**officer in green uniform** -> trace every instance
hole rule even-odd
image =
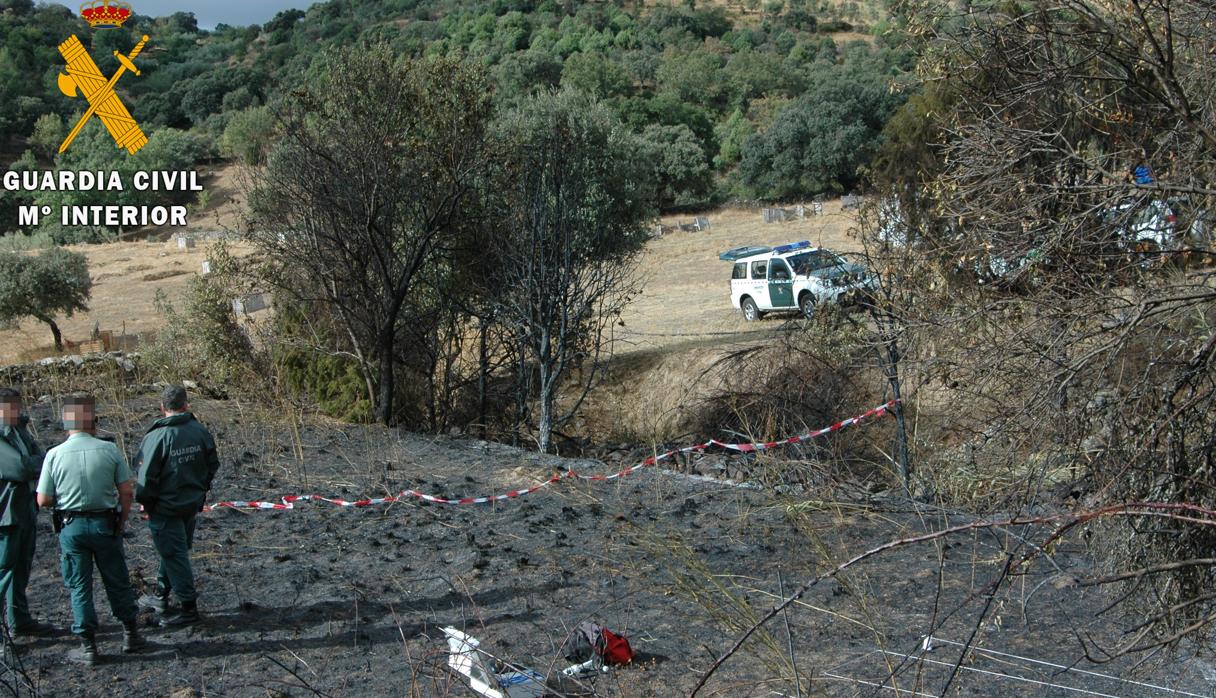
[[[0,388],[0,599],[7,607],[7,629],[12,636],[48,635],[53,632],[52,626],[34,620],[29,611],[26,591],[35,552],[37,508],[33,489],[37,483],[45,454],[28,430],[28,417],[22,413],[21,393],[12,388]]]
[[[137,652],[147,645],[137,630],[137,606],[124,554],[122,535],[131,507],[134,493],[131,472],[115,444],[94,437],[95,407],[92,397],[76,397],[65,400],[63,414],[68,440],[48,452],[37,488],[38,505],[45,507],[54,507],[60,546],[62,575],[70,594],[74,621],[71,631],[81,639],[81,646],[69,653],[69,660],[93,666],[97,659],[96,632],[99,625],[93,601],[92,571],[95,564],[100,573],[113,614],[124,626],[122,652]]]
[[[191,413],[185,388],[171,385],[161,395],[161,418],[154,422],[141,443],[135,497],[149,512],[149,527],[153,543],[161,559],[156,590],[139,598],[140,606],[153,609],[162,615],[160,623],[165,628],[200,622],[194,576],[189,555],[192,546],[197,514],[201,509],[219,466],[215,443],[210,433]],[[174,591],[182,607],[174,613],[169,613],[169,593]]]

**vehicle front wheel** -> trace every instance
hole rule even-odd
[[[808,292],[803,294],[800,296],[799,303],[800,310],[806,319],[813,319],[816,312],[816,300],[814,295]]]
[[[761,314],[755,302],[750,298],[746,298],[742,300],[741,308],[744,319],[749,322],[753,322],[761,318]]]

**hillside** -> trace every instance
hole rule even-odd
[[[713,661],[752,620],[801,583],[880,543],[970,522],[966,516],[908,509],[901,501],[849,497],[810,507],[735,484],[647,468],[627,478],[607,483],[565,481],[525,497],[491,505],[452,507],[410,501],[358,509],[304,501],[287,511],[216,510],[201,515],[194,552],[205,625],[178,631],[147,630],[153,647],[141,655],[117,655],[118,628],[102,610],[101,665],[91,672],[63,662],[64,636],[22,643],[18,668],[40,695],[376,695],[473,696],[466,683],[449,672],[441,627],[457,626],[479,639],[493,658],[546,673],[559,696],[686,696]],[[883,686],[903,692],[940,690],[966,642],[973,648],[953,685],[958,694],[1000,697],[1086,693],[1146,697],[1207,694],[1211,664],[1201,657],[1132,670],[1128,658],[1096,667],[1073,667],[1078,651],[1073,632],[1102,643],[1120,634],[1121,614],[1098,615],[1105,599],[1055,582],[1091,573],[1079,543],[1067,542],[1020,572],[1020,582],[990,595],[989,583],[1001,574],[1003,545],[1017,551],[1019,538],[1043,536],[1047,529],[1023,526],[1019,533],[963,534],[878,555],[812,587],[803,598],[712,678],[702,696],[794,695],[788,657],[796,656],[803,695],[857,697]],[[392,494],[408,487],[445,496],[492,494],[531,484],[570,467],[589,474],[609,472],[603,463],[557,459],[480,441],[404,434],[379,428],[308,421],[299,436],[226,402],[197,400],[196,411],[217,434],[224,462],[211,501],[268,499],[299,492],[354,499]],[[634,664],[572,683],[556,676],[567,664],[557,651],[570,628],[591,618],[627,635],[638,655]],[[30,597],[34,614],[63,629],[70,619],[47,519],[43,517]],[[154,407],[151,396],[106,405],[102,427],[131,449]],[[155,558],[144,522],[136,521],[125,541],[133,575],[145,586],[155,574]],[[46,444],[61,440],[45,404],[34,408],[35,425]],[[880,422],[859,428],[862,438],[878,438],[890,425]],[[304,463],[289,456],[300,445]]]
[[[644,144],[655,169],[655,200],[661,206],[704,206],[741,198],[794,199],[855,189],[888,121],[904,101],[914,56],[889,20],[870,21],[880,14],[875,4],[842,3],[736,6],[613,5],[532,0],[446,0],[379,2],[337,0],[283,12],[262,26],[200,30],[188,12],[159,18],[137,16],[119,28],[96,34],[63,6],[19,4],[0,13],[0,31],[9,49],[0,58],[0,150],[13,168],[184,170],[223,159],[261,165],[281,137],[279,118],[288,95],[315,82],[333,48],[382,45],[402,58],[445,57],[478,65],[501,112],[536,94],[556,89],[584,92],[603,102]],[[138,57],[141,75],[124,78],[116,87],[152,144],[129,161],[114,151],[99,125],[88,123],[71,148],[57,156],[58,146],[83,110],[81,104],[40,82],[15,76],[54,74],[63,63],[55,44],[74,33],[98,55],[99,67],[109,75],[117,68],[112,50],[128,50],[146,33],[149,47]],[[17,230],[16,206],[33,203],[56,206],[66,197],[44,193],[4,192],[0,194],[0,231],[38,235],[62,243],[101,239],[117,230],[64,230],[46,223],[35,230]],[[802,124],[811,118],[843,147],[815,140]],[[118,203],[122,195],[109,193],[92,196],[89,203]],[[169,196],[144,194],[139,203],[163,203]],[[807,178],[798,169],[812,161],[820,172]],[[847,108],[823,111],[827,101]]]
[[[20,1],[0,8],[0,148],[15,170],[215,170],[204,192],[0,192],[0,360],[46,355],[48,318],[77,309],[91,280],[93,304],[63,325],[73,343],[99,331],[139,334],[142,357],[67,358],[0,370],[23,391],[41,439],[62,440],[55,407],[78,390],[100,397],[104,427],[129,454],[164,384],[187,384],[225,459],[197,551],[208,621],[192,631],[157,634],[154,652],[89,676],[61,666],[58,640],[26,643],[0,670],[19,692],[226,695],[460,694],[436,627],[469,628],[495,655],[552,673],[570,625],[593,616],[633,638],[641,660],[558,695],[686,695],[722,660],[704,695],[1209,695],[1216,683],[1210,659],[1216,613],[1216,176],[1216,23],[1211,2],[927,3],[593,3],[580,0],[335,0],[280,14],[263,26],[199,29],[190,14],[134,18],[120,30],[92,33],[66,8]],[[824,266],[826,295],[865,283],[858,304],[747,322],[730,305],[725,248],[806,240],[864,261],[871,278]],[[55,90],[59,40],[80,33],[149,139],[130,157],[94,118],[61,155],[56,152],[85,103]],[[189,206],[197,248],[178,250],[170,230],[58,226],[50,210],[78,204]],[[37,610],[61,626],[67,616],[47,539],[35,578]],[[826,200],[824,215],[765,225],[758,207]],[[246,322],[232,300],[274,288],[272,322]],[[200,277],[203,254],[230,227],[243,239]],[[144,532],[129,538],[141,587],[154,563]],[[129,75],[108,59],[151,36]],[[22,207],[46,207],[43,225],[22,229],[13,223]],[[831,197],[861,191],[872,205],[855,215]]]
[[[714,227],[706,233],[675,231],[647,243],[638,270],[644,280],[644,291],[623,316],[625,325],[613,350],[618,354],[679,343],[702,333],[755,332],[758,328],[746,326],[730,306],[725,274],[730,270],[716,258],[719,251],[738,245],[775,244],[805,239],[841,252],[858,250],[858,243],[848,232],[853,219],[834,202],[826,204],[826,216],[779,224],[764,224],[757,209],[724,209],[703,213]],[[171,301],[180,299],[189,279],[199,273],[210,243],[205,234],[235,225],[231,194],[213,196],[209,207],[194,214],[187,232],[199,241],[194,249],[180,250],[175,239],[73,246],[88,257],[94,285],[90,311],[62,321],[65,337],[76,342],[87,340],[95,324],[112,331],[126,326],[129,335],[156,330],[163,321],[154,310],[153,301],[158,288]],[[0,363],[19,363],[53,354],[48,329],[36,321],[24,320],[18,328],[0,333],[6,349],[0,350]],[[232,192],[235,169],[225,167],[208,186],[214,191]],[[690,216],[664,216],[663,224],[688,223]]]

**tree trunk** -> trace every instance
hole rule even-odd
[[[486,423],[487,419],[488,348],[487,343],[488,326],[484,318],[479,321],[479,357],[478,380],[478,407],[479,437],[484,440],[487,435]]]
[[[902,399],[902,386],[899,370],[901,359],[901,353],[898,346],[897,319],[888,309],[872,304],[869,312],[877,329],[875,349],[880,366],[890,389],[892,398],[896,401],[892,413],[896,419],[897,427],[894,459],[905,494],[910,496],[910,460],[906,422]],[[889,289],[884,288],[885,303],[892,303]]]
[[[40,320],[48,324],[53,334],[55,350],[61,353],[64,349],[61,332],[56,322],[51,318],[44,317]]]
[[[393,423],[395,386],[394,365],[392,344],[391,337],[387,344],[382,340],[380,349],[379,366],[379,397],[377,406],[376,419],[388,427]]]
[[[540,332],[541,338],[537,355],[539,387],[538,402],[539,411],[537,420],[538,438],[538,450],[542,453],[547,453],[550,446],[553,422],[553,393],[554,389],[552,357],[549,332],[548,328],[542,328]]]
[[[902,399],[901,382],[898,369],[900,357],[896,339],[892,338],[887,343],[887,353],[888,357],[887,376],[892,392],[892,396],[895,401],[894,411],[897,427],[896,442],[897,460],[901,481],[906,494],[910,492],[910,470],[908,441],[905,416]]]
[[[542,453],[548,453],[551,441],[553,416],[552,411],[553,396],[552,388],[542,377],[542,382],[539,400],[538,429],[538,450]],[[542,374],[547,373],[542,370]]]

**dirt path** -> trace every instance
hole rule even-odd
[[[178,632],[149,631],[155,648],[139,656],[115,656],[120,631],[101,604],[103,664],[92,672],[64,664],[68,637],[29,643],[19,655],[26,672],[44,695],[201,695],[211,696],[474,695],[447,673],[441,626],[463,627],[499,657],[547,672],[565,665],[556,652],[570,626],[591,617],[627,634],[640,654],[638,664],[595,678],[589,686],[600,696],[685,696],[716,654],[779,593],[779,573],[787,589],[848,556],[887,540],[947,524],[950,517],[917,515],[901,508],[783,501],[763,491],[661,471],[645,471],[612,483],[564,482],[524,498],[493,506],[446,507],[413,503],[355,510],[314,503],[283,512],[218,511],[201,516],[195,554],[206,624]],[[938,595],[938,550],[930,547],[899,549],[811,589],[788,618],[799,674],[817,696],[890,695],[856,682],[892,684],[937,695],[950,670],[929,661],[953,662],[979,614],[989,601],[986,584],[1005,562],[998,537],[984,534],[954,540],[944,550],[944,582]],[[301,434],[307,470],[294,462],[289,434],[260,426],[258,415],[219,402],[195,405],[217,434],[225,463],[213,494],[220,499],[251,499],[310,492],[353,498],[396,492],[407,487],[452,496],[502,492],[543,479],[560,467],[606,473],[604,464],[541,457],[504,446],[317,422]],[[1107,599],[1055,587],[1050,566],[1035,565],[993,597],[977,643],[987,649],[1068,665],[1079,655],[1074,629],[1108,642],[1119,631],[1119,618],[1093,616]],[[1169,694],[1121,682],[1119,677],[1208,693],[1204,663],[1172,664],[1132,678],[1127,663],[1079,667],[1118,678],[1105,679],[989,654],[971,659],[953,683],[953,696],[1080,695],[1036,681],[1124,696]],[[793,695],[784,618],[723,668],[704,696]],[[57,547],[44,517],[30,595],[35,614],[65,628],[69,623],[68,601],[56,570]],[[133,445],[151,403],[147,398],[120,410],[107,405],[104,425]],[[134,575],[150,580],[156,570],[145,524],[137,523],[126,544]],[[921,661],[900,661],[899,654],[915,653],[935,616],[946,621],[935,649]],[[1087,564],[1079,551],[1066,544],[1055,559],[1065,569]],[[46,442],[59,441],[42,406],[34,412]],[[1028,682],[997,677],[978,670],[1023,676]]]

